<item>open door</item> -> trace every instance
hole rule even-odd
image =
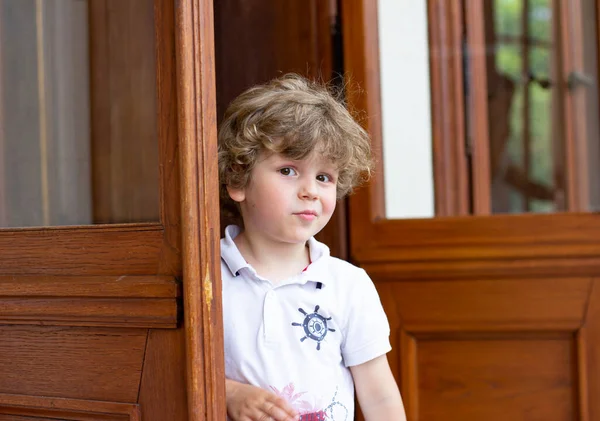
[[[352,0],[343,3],[345,69],[363,89],[349,91],[349,103],[368,114],[366,125],[372,136],[380,165],[374,180],[350,199],[350,256],[373,277],[391,323],[393,348],[389,361],[401,387],[409,421],[458,420],[600,420],[600,259],[600,217],[591,197],[598,194],[597,109],[598,87],[597,73],[598,41],[598,3],[594,1],[506,1],[468,0],[461,2],[438,0],[408,2]],[[495,160],[491,139],[499,137],[510,142],[508,158],[526,177],[508,190],[505,214],[496,213],[493,205],[503,198],[494,194]],[[505,128],[490,103],[503,100],[509,85],[520,90],[518,101],[504,101],[513,108]],[[501,67],[511,80],[503,92],[493,92],[488,76]],[[411,137],[414,124],[425,122],[431,134]],[[417,159],[424,158],[399,177],[400,163]],[[399,70],[391,73],[389,66],[396,52],[402,51]],[[423,204],[416,212],[408,213],[405,202]],[[404,123],[395,135],[386,128],[400,120]],[[405,37],[388,38],[398,28],[406,28]],[[485,35],[496,23],[495,42]],[[584,101],[595,102],[595,107],[580,108]],[[412,74],[415,64],[410,59],[425,64]],[[428,154],[414,155],[428,145]],[[426,90],[414,93],[415,86],[426,86]],[[393,92],[394,82],[405,90]],[[590,164],[594,162],[595,176],[590,176]],[[434,191],[423,188],[429,179]],[[423,109],[427,119],[416,118]],[[587,184],[573,181],[585,176]]]
[[[212,0],[125,0],[0,0],[0,420],[190,420],[199,421],[225,419],[218,236],[218,201]]]

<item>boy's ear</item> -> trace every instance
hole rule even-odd
[[[232,200],[239,203],[245,200],[245,189],[241,188],[235,188],[228,186],[226,188],[229,195]]]

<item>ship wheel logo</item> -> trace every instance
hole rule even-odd
[[[301,323],[292,322],[292,326],[299,326],[303,327],[305,336],[299,340],[302,342],[309,338],[317,342],[317,350],[320,350],[321,342],[326,336],[328,331],[335,332],[335,329],[329,328],[327,322],[333,318],[326,318],[318,313],[320,306],[316,305],[314,312],[309,314],[301,308],[297,310],[305,316],[304,321]]]

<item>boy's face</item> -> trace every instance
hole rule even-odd
[[[320,154],[313,153],[303,160],[295,161],[278,154],[263,154],[251,172],[249,184],[245,188],[239,189],[228,188],[229,196],[240,205],[246,235],[259,235],[270,241],[289,243],[303,243],[320,231],[330,219],[335,209],[338,171],[334,165]]]

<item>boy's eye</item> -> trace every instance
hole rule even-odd
[[[282,175],[287,176],[291,176],[296,175],[296,171],[292,168],[288,167],[284,167],[286,168],[281,168],[279,171]]]
[[[317,180],[321,182],[331,182],[333,178],[326,174],[321,174],[317,176]]]

